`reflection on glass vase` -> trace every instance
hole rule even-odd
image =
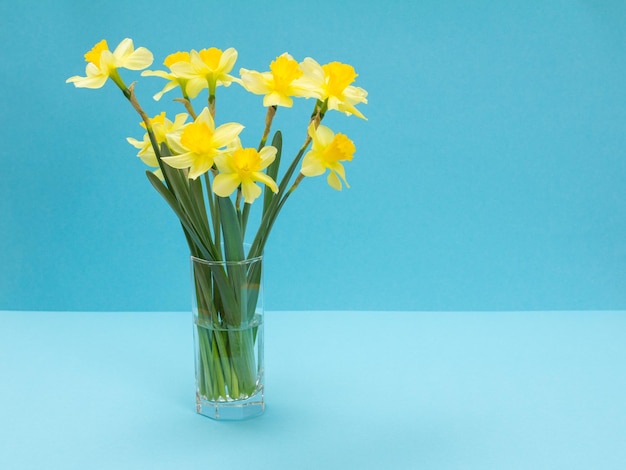
[[[260,415],[264,410],[263,319],[262,280],[262,256],[241,261],[209,261],[191,257],[196,388],[196,411],[202,415],[219,420],[241,420]]]

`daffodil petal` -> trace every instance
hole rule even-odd
[[[253,179],[262,183],[269,187],[275,193],[277,193],[279,189],[276,183],[271,177],[264,173],[260,172],[255,172],[251,175]]]
[[[196,179],[203,174],[209,171],[213,164],[213,158],[200,158],[202,159],[195,158],[189,170],[188,179]]]
[[[174,128],[181,128],[184,124],[186,120],[189,116],[187,113],[180,113],[175,116],[175,119],[173,125]]]
[[[227,150],[228,152],[232,152],[239,149],[242,149],[241,139],[238,137],[234,139],[227,146]]]
[[[195,70],[190,62],[177,62],[172,64],[170,68],[173,74],[179,77],[190,79],[195,77]]]
[[[124,61],[122,66],[130,70],[141,70],[151,65],[153,61],[153,55],[148,49],[144,47],[140,47],[130,54]]]
[[[154,152],[152,148],[147,148],[143,150],[145,151],[139,153],[138,156],[142,161],[145,164],[151,167],[159,167],[158,161]]]
[[[368,102],[367,100],[368,92],[362,88],[353,86],[348,86],[344,91],[344,95],[352,104],[363,103],[367,104]]]
[[[264,169],[272,163],[275,159],[277,152],[277,148],[272,146],[264,146],[259,153],[261,161],[260,169]]]
[[[288,96],[284,94],[280,93],[274,91],[268,94],[264,97],[263,104],[265,107],[274,106],[281,106],[289,108],[293,106],[293,100]]]
[[[139,141],[138,140],[131,137],[127,137],[129,138],[126,138],[127,142],[136,148],[139,149],[143,148],[143,142]]]
[[[113,52],[114,57],[117,59],[123,59],[129,56],[133,52],[134,46],[132,39],[128,38],[124,38],[118,45]]]
[[[271,74],[268,72],[261,73],[261,72],[246,70],[248,69],[240,69],[240,73],[242,84],[244,88],[252,93],[257,94],[265,94],[269,92],[269,82],[271,79]]]
[[[250,204],[254,202],[254,200],[260,196],[262,191],[260,187],[251,180],[247,180],[242,183],[242,193],[244,197],[245,202]]]
[[[157,178],[158,178],[162,181],[164,181],[164,177],[161,169],[159,168],[153,171],[153,172]]]
[[[204,107],[200,114],[196,118],[195,122],[199,123],[203,123],[207,125],[212,131],[215,130],[215,126],[213,118],[208,107]]]
[[[179,169],[185,169],[190,167],[195,161],[191,152],[190,152],[179,155],[166,157],[162,157],[162,160],[170,166]]]
[[[237,188],[240,185],[241,181],[238,175],[233,173],[228,174],[218,174],[215,178],[213,184],[213,192],[221,197],[227,197],[231,195]]]
[[[308,77],[305,76],[300,78],[293,81],[290,87],[293,96],[308,98],[312,98],[321,99],[323,94],[319,91],[319,84],[312,80]]]
[[[162,90],[154,95],[153,98],[155,101],[159,101],[166,92],[170,91],[178,86],[178,83],[172,81],[168,83],[167,83]]]
[[[356,107],[348,103],[343,102],[336,103],[334,108],[328,107],[328,109],[335,109],[341,112],[343,112],[347,115],[354,115],[367,121],[367,119]]]
[[[220,126],[216,129],[213,135],[213,141],[216,147],[218,148],[226,146],[231,143],[234,139],[238,137],[239,133],[243,130],[244,126],[240,124],[236,123],[228,123]]]
[[[330,164],[329,163],[328,167],[331,171],[335,173],[347,184],[345,174],[345,170],[344,166],[340,163],[339,162],[335,162]]]
[[[328,184],[334,189],[340,191],[342,190],[342,185],[340,180],[337,175],[333,172],[331,170],[328,175],[327,180]]]
[[[220,173],[237,173],[233,165],[232,157],[232,153],[228,152],[229,153],[222,153],[215,156],[214,161]]]
[[[198,96],[198,95],[203,89],[208,88],[208,84],[206,80],[202,78],[196,78],[198,77],[189,79],[189,80],[185,86],[185,90],[190,98],[194,98]]]
[[[100,70],[104,73],[108,73],[109,69],[115,68],[119,67],[118,61],[113,54],[113,53],[108,50],[103,50],[100,55],[100,63],[94,65],[98,65]]]
[[[232,69],[237,59],[238,55],[237,51],[232,47],[223,51],[219,64],[219,69],[225,74],[229,73]]]
[[[66,80],[66,83],[73,83],[75,87],[80,88],[84,88],[97,89],[103,87],[106,82],[109,75],[103,74],[101,75],[83,77],[77,76],[71,77]]]
[[[164,71],[160,70],[154,71],[150,70],[146,70],[141,73],[141,76],[154,76],[165,79],[171,80],[173,77],[173,75]]]
[[[324,81],[324,73],[322,67],[313,58],[307,57],[301,62],[300,66],[306,76],[311,80],[318,85],[321,85]]]
[[[237,78],[229,76],[224,76],[217,80],[217,83],[226,87],[228,87],[234,82],[236,82],[240,84],[240,80]]]
[[[186,148],[182,146],[181,141],[181,131],[177,132],[166,134],[166,140],[169,147],[176,153],[183,154],[188,152]]]
[[[301,173],[308,177],[312,177],[321,175],[325,173],[326,169],[317,157],[315,152],[309,151],[304,157],[302,163]]]
[[[190,59],[189,63],[185,63],[186,66],[188,64],[187,70],[191,70],[191,76],[193,76],[200,71],[205,72],[207,69],[207,67],[197,51],[193,50],[190,53]],[[174,65],[178,65],[173,63],[172,70],[174,72]]]
[[[319,144],[324,147],[328,146],[333,140],[335,136],[334,132],[329,128],[325,126],[319,125],[316,130],[316,139]]]

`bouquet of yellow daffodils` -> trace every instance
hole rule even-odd
[[[117,85],[140,117],[145,133],[141,140],[128,138],[128,142],[139,150],[138,155],[154,171],[146,171],[149,181],[170,206],[180,221],[192,256],[201,260],[236,262],[261,257],[272,227],[282,207],[304,178],[327,174],[328,185],[337,190],[348,187],[343,162],[352,160],[356,145],[348,137],[321,124],[327,111],[335,110],[365,119],[355,105],[367,102],[367,91],[352,85],[357,75],[352,66],[337,62],[320,65],[309,57],[298,63],[288,52],[278,56],[264,73],[240,68],[238,77],[231,75],[237,59],[237,50],[230,48],[223,51],[216,48],[173,53],[164,59],[165,70],[143,70],[140,76],[166,79],[166,85],[153,98],[158,101],[171,90],[179,90],[180,96],[174,99],[185,109],[171,120],[164,111],[151,118],[145,113],[135,94],[135,83],[126,86],[119,69],[142,70],[153,64],[153,54],[144,47],[135,48],[131,39],[124,39],[112,52],[102,40],[85,54],[86,76],[73,76],[66,81],[80,88],[100,88],[110,80]],[[241,284],[256,285],[260,277],[260,266],[248,270],[210,266],[211,282],[208,274],[195,283],[199,310],[216,322],[236,329],[253,318],[256,299],[254,295],[241,298]],[[257,95],[263,95],[263,106],[267,108],[264,130],[257,147],[243,146],[240,136],[245,126],[234,122],[218,124],[216,120],[216,91],[219,86],[228,87],[234,83]],[[244,377],[254,368],[247,364],[228,364],[227,358],[235,355],[229,348],[253,348],[254,336],[244,339],[226,335],[222,339],[214,332],[205,340],[208,349],[214,342],[219,344],[205,355],[210,362],[213,353],[219,356],[216,361],[225,380],[206,381],[203,391],[210,398],[235,398],[253,393],[254,380]],[[313,112],[306,122],[306,138],[277,182],[282,156],[282,139],[280,131],[274,132],[270,146],[267,142],[278,107],[291,108],[294,97],[313,98]],[[260,198],[262,202],[259,225],[249,245],[244,245],[251,205]],[[208,92],[199,113],[193,105],[205,88]]]

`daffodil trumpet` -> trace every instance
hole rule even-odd
[[[258,301],[262,267],[261,260],[270,233],[284,205],[305,179],[325,175],[330,187],[337,190],[349,188],[344,165],[352,160],[356,149],[352,139],[321,124],[328,111],[336,111],[366,119],[356,105],[367,103],[367,91],[352,84],[358,75],[352,66],[336,62],[320,65],[310,57],[298,62],[286,51],[270,63],[268,71],[262,72],[241,68],[238,77],[231,75],[239,54],[234,48],[179,51],[167,56],[163,63],[167,70],[146,70],[153,62],[153,54],[144,47],[135,48],[132,40],[126,38],[112,52],[104,39],[85,54],[85,76],[72,76],[66,81],[80,88],[101,88],[109,79],[119,88],[141,118],[142,138],[128,137],[128,142],[138,150],[137,156],[150,168],[146,171],[148,180],[178,218],[192,258],[198,345],[197,366],[198,394],[204,401],[225,402],[247,399],[260,391],[262,368],[254,351],[259,345]],[[216,111],[216,96],[221,87],[228,87],[234,83],[262,99],[262,105],[267,108],[262,135],[256,148],[244,144],[245,129],[242,123],[219,121]],[[297,98],[314,100],[313,111],[303,127],[305,138],[278,183],[283,151],[282,132],[277,130],[268,144],[279,107],[290,109]],[[165,94],[179,89],[180,96],[173,99],[186,110],[174,116],[163,110],[149,118],[135,94],[136,82],[127,87],[120,73],[123,69],[134,71],[143,70],[140,76],[164,79],[167,84],[152,97],[158,102]],[[249,229],[249,214],[261,198],[260,219],[250,245],[244,245]],[[205,103],[195,111],[194,103],[205,89],[207,94]]]

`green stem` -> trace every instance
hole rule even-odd
[[[208,105],[210,113],[213,119],[215,119],[216,107],[216,83],[209,81],[208,84],[209,92],[208,101]]]
[[[129,98],[130,94],[129,88],[126,86],[117,69],[114,69],[109,71],[109,78],[117,85],[127,98]],[[133,84],[131,84],[131,87],[133,87]]]
[[[204,178],[206,189],[207,194],[206,195],[209,207],[211,217],[213,233],[213,242],[215,246],[216,250],[216,255],[221,254],[221,250],[219,210],[218,206],[216,203],[212,189],[209,173],[208,172],[204,174]],[[222,259],[220,255],[218,259]]]
[[[249,252],[249,258],[259,256],[263,253],[264,247],[272,227],[279,213],[289,196],[296,188],[299,183],[294,186],[285,195],[285,191],[306,149],[312,140],[307,129],[307,134],[304,143],[294,158],[282,179],[279,186],[279,191],[277,195],[273,197],[266,211],[264,210],[263,216],[258,230]],[[309,124],[314,123],[316,127],[320,124],[324,117],[327,110],[327,101],[322,102],[318,100],[315,105]]]
[[[203,177],[206,188],[206,197],[212,222],[214,223],[215,217],[215,207],[212,195],[212,191],[210,179],[208,173],[204,173]]]
[[[208,398],[215,398],[215,393],[213,384],[215,383],[213,379],[214,371],[211,365],[212,356],[210,344],[208,336],[209,334],[208,330],[197,324],[198,343],[199,351],[198,350],[199,370],[201,377],[199,381],[200,387],[200,394]]]
[[[258,230],[249,252],[248,258],[260,256],[263,252],[266,241],[273,224],[290,193],[284,194],[286,188],[299,162],[311,141],[311,137],[307,134],[307,138],[297,154],[283,177],[279,186],[279,192],[272,200],[266,212],[263,216]]]
[[[243,228],[243,224],[241,208],[241,204],[242,192],[241,187],[240,185],[237,189],[237,191],[235,205],[238,221],[241,232],[241,237],[243,240],[243,235],[244,231]]]
[[[238,376],[233,363],[231,361],[231,368],[232,366],[231,375],[230,392],[230,396],[233,398],[239,398],[241,394],[239,384]]]
[[[224,373],[226,383],[229,384],[231,383],[231,372],[229,363],[228,359],[229,355],[225,341],[221,330],[214,330],[214,335],[216,342],[221,362],[222,369]]]
[[[241,223],[242,236],[242,240],[245,240],[245,234],[250,211],[251,207],[251,203],[244,203],[244,206],[242,214]]]
[[[194,121],[197,117],[197,116],[191,102],[188,97],[188,96],[184,95],[183,98],[175,98],[174,101],[182,103],[189,114]]]
[[[227,393],[225,384],[221,358],[219,357],[219,353],[218,348],[212,348],[212,369],[215,375],[216,380],[216,384],[218,388],[217,396],[226,397]]]
[[[266,114],[265,123],[265,127],[260,143],[258,147],[258,152],[264,147],[270,132],[272,123],[277,110],[277,106],[269,106]]]

